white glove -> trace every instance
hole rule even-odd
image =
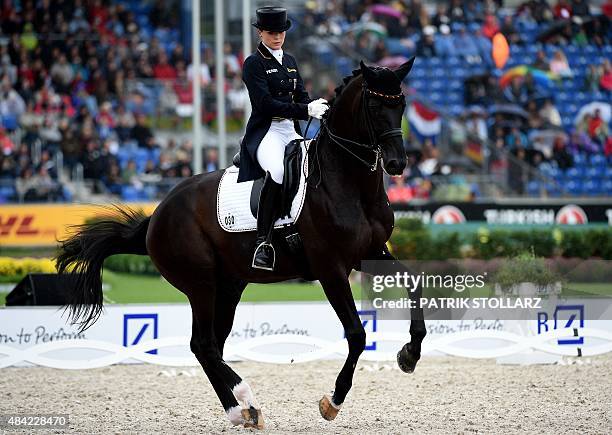
[[[314,101],[313,101],[308,104],[308,115],[312,117],[317,119],[321,119],[322,117],[329,108],[327,104],[327,100],[320,98]]]

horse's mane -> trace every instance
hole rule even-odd
[[[335,89],[335,94],[329,103],[330,107],[331,108],[336,100],[338,99],[340,95],[352,80],[362,75],[361,68],[353,70],[351,75],[346,76],[342,79],[342,83],[337,87]]]
[[[351,75],[346,76],[342,79],[342,83],[337,87],[335,89],[335,95],[329,102],[330,111],[334,105],[336,101],[340,96],[344,90],[353,80],[362,75],[361,69],[354,69]],[[319,179],[315,187],[319,184],[321,180],[320,175],[320,166],[318,163],[318,155],[317,153],[318,143],[320,139],[320,129],[313,140],[314,146],[309,147],[308,152],[308,156],[311,161],[317,160],[316,171],[314,166],[310,172],[307,177],[307,183],[311,180],[315,172],[319,170]]]

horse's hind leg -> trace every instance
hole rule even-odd
[[[242,293],[247,284],[246,281],[232,279],[227,277],[223,277],[219,279],[217,289],[217,297],[215,303],[215,313],[214,326],[215,336],[220,353],[223,355],[224,344],[231,331],[235,315],[236,308]],[[242,406],[242,415],[245,421],[245,426],[263,428],[263,419],[261,410],[248,383],[236,375],[235,379],[231,377],[229,386],[232,390],[235,397]]]
[[[190,292],[185,292],[188,296],[192,307],[193,315],[191,346],[192,351],[202,366],[225,410],[231,423],[235,425],[243,424],[248,427],[254,427],[263,428],[263,423],[253,424],[252,418],[245,418],[242,408],[236,399],[231,387],[241,383],[241,379],[223,360],[220,348],[215,334],[214,321],[216,314],[217,303],[216,298],[223,295],[218,295],[213,271],[211,271],[209,278],[194,285]]]

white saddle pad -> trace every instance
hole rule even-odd
[[[253,181],[238,183],[237,181],[239,169],[235,166],[231,166],[225,170],[218,187],[217,200],[217,215],[219,224],[225,231],[232,232],[236,232],[255,231],[257,227],[257,222],[251,211],[250,204],[251,191],[253,186]],[[290,223],[296,222],[299,217],[304,203],[306,190],[305,179],[305,174],[308,174],[307,160],[306,158],[308,146],[310,142],[308,140],[306,146],[301,145],[302,151],[302,159],[300,180],[298,190],[293,200],[291,211],[291,218],[278,219],[275,223],[275,228],[281,227]]]

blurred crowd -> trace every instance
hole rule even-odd
[[[605,119],[596,107],[577,116],[581,104],[597,101],[610,102],[612,79],[609,20],[612,2],[607,2],[596,15],[587,0],[559,1],[553,3],[531,0],[514,9],[505,9],[502,1],[470,1],[454,0],[436,3],[435,8],[419,0],[391,1],[364,1],[336,0],[307,2],[308,13],[305,20],[317,29],[320,36],[333,34],[339,37],[344,49],[379,65],[395,66],[413,55],[417,56],[416,67],[427,70],[424,77],[414,79],[414,70],[407,82],[417,93],[416,97],[440,108],[440,112],[457,117],[452,125],[458,129],[466,150],[478,148],[476,160],[487,167],[489,173],[506,181],[515,193],[524,193],[526,185],[534,176],[527,168],[545,169],[549,166],[565,170],[572,166],[575,155],[601,154],[607,157],[612,154],[612,138],[608,132],[609,116]],[[391,180],[390,199],[401,203],[414,198],[445,196],[449,191],[466,201],[479,193],[476,186],[468,186],[454,164],[445,164],[433,142],[412,137],[406,144],[410,163],[402,180]],[[508,78],[495,66],[492,54],[492,39],[498,32],[504,35],[510,47],[509,67],[522,65],[526,70]],[[463,90],[459,105],[451,105],[455,75],[464,81],[456,87]],[[443,176],[444,192],[435,193],[436,180]],[[580,65],[573,68],[566,54],[567,50]],[[442,78],[439,88],[428,86]],[[489,142],[491,150],[483,146]]]
[[[188,53],[179,42],[179,0],[130,1],[119,3],[107,0],[4,0],[0,7],[0,200],[70,200],[71,192],[60,182],[73,175],[101,181],[95,189],[123,195],[126,185],[141,191],[150,181],[191,176],[192,143],[161,136],[155,126],[172,129],[189,116],[193,79],[201,85],[204,106],[203,121],[213,127],[217,116],[213,91],[216,71],[213,51],[204,43],[201,70],[194,73]],[[517,179],[497,148],[513,151],[514,155],[535,167],[550,164],[563,169],[572,165],[575,153],[612,153],[606,113],[591,110],[575,122],[566,104],[578,90],[588,100],[593,95],[604,95],[609,102],[612,83],[610,56],[587,58],[588,65],[574,66],[572,53],[599,53],[610,47],[609,32],[610,0],[601,7],[602,13],[594,16],[587,0],[559,1],[554,4],[541,0],[531,0],[514,9],[505,9],[502,0],[452,0],[431,5],[418,0],[308,0],[296,14],[296,25],[325,37],[337,36],[343,49],[373,63],[390,66],[416,53],[419,64],[414,70],[427,71],[421,83],[431,84],[429,75],[454,68],[438,62],[459,59],[457,66],[472,65],[480,74],[460,85],[462,101],[452,106],[446,101],[432,101],[459,121],[468,138],[491,142],[493,149],[485,159],[492,173],[502,167],[512,181]],[[416,140],[412,134],[407,144],[410,165],[389,196],[405,199],[431,197],[441,176],[451,192],[466,200],[479,192],[460,175],[461,168],[440,158],[435,139]],[[241,80],[242,55],[229,42],[224,45],[228,129],[242,129],[248,96]],[[501,86],[501,73],[492,66],[491,39],[498,31],[505,35],[511,47],[510,63],[528,58],[528,66],[558,79],[561,87],[544,86],[540,76],[529,72]],[[216,149],[205,151],[205,170],[218,169]],[[409,81],[421,97],[437,96]],[[579,83],[579,88],[565,91],[566,100],[562,100],[564,84]],[[537,135],[552,128],[562,133],[558,135]],[[443,90],[437,97],[457,96]],[[306,76],[308,89],[314,82]]]
[[[56,169],[59,150],[69,177],[76,165],[81,163],[85,178],[101,180],[110,191],[118,193],[122,184],[138,184],[154,175],[162,177],[185,177],[191,175],[191,142],[160,141],[151,127],[153,121],[168,120],[167,128],[177,123],[177,107],[191,105],[193,73],[189,58],[179,41],[178,18],[179,2],[159,0],[146,4],[144,9],[133,9],[126,4],[99,0],[28,0],[19,2],[7,0],[0,5],[0,136],[1,149],[0,172],[6,200],[51,200],[70,199],[70,192],[61,185],[62,175]],[[237,91],[236,80],[240,81],[241,61],[228,44],[226,62],[230,110],[244,110],[244,97],[241,85]],[[213,85],[214,65],[211,49],[205,49],[199,78],[204,96]],[[208,151],[206,164],[209,169],[218,165],[214,151]],[[149,151],[148,155],[136,152],[137,148]]]

